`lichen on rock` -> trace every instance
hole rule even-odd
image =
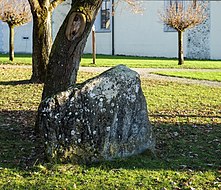
[[[44,137],[46,153],[48,159],[53,161],[88,162],[93,162],[125,157],[141,153],[147,149],[154,149],[154,141],[152,127],[148,119],[148,115],[146,101],[141,88],[141,84],[139,76],[136,72],[122,65],[119,65],[81,84],[71,87],[64,92],[59,93],[42,101],[39,110],[38,118],[39,124],[39,128]]]

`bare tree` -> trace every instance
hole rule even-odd
[[[14,27],[22,25],[30,21],[31,21],[31,14],[28,3],[24,0],[5,0],[1,2],[0,3],[0,20],[7,23],[9,27],[10,32],[9,39],[9,57],[10,61],[13,61],[14,59]]]
[[[173,2],[169,5],[168,6],[163,13],[160,13],[160,18],[162,22],[166,24],[166,25],[175,29],[178,33],[178,65],[180,65],[184,64],[183,42],[183,32],[187,29],[192,28],[204,22],[207,17],[206,12],[206,5],[201,2],[197,2],[196,0],[193,0],[193,2],[190,2],[184,6],[183,2],[178,2],[180,1]]]
[[[143,13],[144,9],[142,3],[142,1],[132,0],[118,0],[116,1],[114,6],[116,6],[119,4],[117,3],[123,2],[127,3],[125,4],[128,5],[129,10],[132,11],[132,12],[137,14],[138,12],[139,14]]]

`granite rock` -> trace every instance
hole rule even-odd
[[[147,149],[154,150],[154,141],[152,127],[149,121],[146,101],[141,88],[141,84],[139,76],[136,72],[122,65],[119,65],[81,84],[71,87],[67,90],[47,98],[41,102],[38,112],[38,118],[40,133],[44,137],[45,147],[45,152],[48,159],[52,161],[73,162],[80,163],[78,162],[88,163],[126,157],[141,153]]]

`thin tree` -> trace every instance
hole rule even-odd
[[[5,0],[1,2],[0,3],[0,20],[7,23],[9,27],[9,57],[10,61],[13,61],[14,59],[14,27],[22,25],[30,21],[31,21],[31,14],[28,3],[24,0]]]
[[[45,79],[46,71],[46,66],[47,66],[52,45],[52,36],[51,23],[52,23],[51,19],[53,10],[60,4],[66,0],[28,0],[30,5],[33,19],[33,43],[32,64],[32,74],[31,81],[37,83],[43,83]]]
[[[178,33],[178,65],[180,65],[184,64],[184,60],[183,39],[183,33],[184,33],[186,29],[192,28],[204,22],[207,17],[206,12],[206,5],[200,2],[196,2],[195,0],[193,2],[189,2],[185,7],[183,3],[184,2],[178,2],[180,1],[173,2],[169,5],[168,6],[163,13],[160,13],[160,18],[163,23],[170,27],[174,28]]]

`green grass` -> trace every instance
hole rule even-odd
[[[180,66],[179,67],[177,59],[167,58],[155,58],[127,56],[115,56],[101,55],[97,55],[96,64],[92,64],[92,56],[88,54],[87,54],[85,55],[84,55],[81,62],[81,66],[102,67],[110,67],[118,65],[118,64],[122,64],[126,65],[131,68],[191,68],[189,69],[197,68],[210,69],[214,69],[221,68],[221,61],[219,60],[186,60],[184,65]],[[0,64],[24,65],[31,65],[31,55],[23,55],[17,54],[19,55],[15,55],[15,60],[13,63],[9,61],[8,60],[8,56],[6,55],[0,55]]]
[[[198,71],[158,71],[153,73],[165,76],[169,76],[176,77],[186,78],[202,80],[217,81],[221,82],[221,72],[217,71],[215,72],[203,71],[205,72],[201,71],[200,72]]]
[[[15,54],[15,57],[14,62],[11,62],[9,59],[9,58],[8,54],[0,54],[0,65],[8,64],[13,65],[31,65],[32,61],[32,58],[30,54]]]
[[[153,58],[143,57],[123,56],[114,56],[98,55],[97,57],[96,64],[94,65],[92,64],[92,60],[91,55],[84,55],[83,60],[82,58],[81,66],[86,66],[107,67],[111,67],[119,64],[123,64],[126,65],[131,68],[192,68],[190,69],[197,68],[204,68],[202,69],[210,68],[208,69],[217,68],[221,68],[221,61],[209,60],[186,60],[184,65],[180,66],[178,63],[177,59],[173,58]]]
[[[41,95],[42,85],[31,84],[27,82],[31,74],[31,69],[0,69],[0,143],[1,147],[0,156],[0,189],[20,189],[25,190],[42,189],[46,190],[63,189],[125,189],[129,190],[136,189],[198,189],[217,190],[221,188],[221,181],[220,176],[221,170],[220,166],[221,144],[221,109],[220,105],[221,99],[221,88],[209,87],[181,84],[171,82],[142,79],[142,85],[145,96],[147,100],[150,119],[153,125],[156,138],[156,158],[147,152],[143,154],[129,158],[116,160],[112,162],[104,162],[88,165],[83,165],[61,164],[53,165],[42,162],[41,157],[42,150],[36,150],[37,144],[36,140],[33,135],[33,130],[36,111]],[[95,75],[90,73],[81,73],[78,78],[79,82]]]

